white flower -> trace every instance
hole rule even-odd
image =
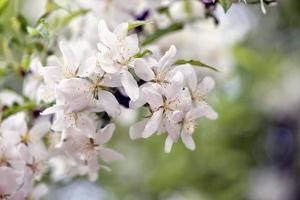
[[[134,63],[134,69],[137,76],[143,80],[154,84],[162,87],[168,84],[169,84],[171,76],[170,76],[169,72],[171,69],[172,64],[173,64],[176,53],[176,47],[172,45],[169,49],[159,61],[157,61],[154,59],[147,61],[144,59],[137,59]]]
[[[23,91],[24,95],[32,100],[37,100],[35,101],[40,102],[42,99],[41,95],[42,95],[43,86],[42,84],[43,80],[43,76],[42,73],[43,67],[41,63],[37,58],[33,58],[31,61],[29,68],[29,71],[24,80],[23,87]]]
[[[197,125],[197,120],[202,117],[205,116],[206,112],[205,108],[198,107],[196,108],[192,108],[187,112],[185,113],[181,111],[178,111],[174,112],[172,117],[171,117],[173,125],[178,126],[174,129],[177,131],[181,138],[184,144],[188,149],[193,150],[196,148],[195,143],[192,137],[192,135],[194,132]],[[172,146],[174,142],[177,142],[177,140],[173,140],[175,139],[169,136],[168,136],[165,142],[165,152],[169,153],[171,150]]]
[[[111,76],[107,75],[106,73],[101,76],[97,76],[89,78],[89,80],[78,78],[67,79],[62,81],[58,86],[57,90],[64,98],[68,105],[68,112],[77,112],[82,110],[87,107],[100,107],[104,109],[108,114],[114,117],[118,116],[120,113],[120,106],[117,100],[113,94],[109,92],[109,88],[113,83]]]
[[[18,146],[18,150],[21,158],[25,163],[25,179],[27,178],[29,179],[34,178],[38,181],[46,171],[47,167],[47,163],[49,155],[45,146],[40,144],[38,145],[28,147],[23,144],[22,144]]]
[[[179,71],[183,73],[187,81],[187,85],[191,95],[193,101],[196,105],[196,107],[201,107],[201,109],[205,109],[206,117],[209,119],[215,119],[219,116],[218,115],[211,106],[206,103],[205,101],[208,94],[214,89],[215,83],[214,79],[208,76],[204,77],[199,83],[197,75],[193,67],[188,64],[189,65],[182,65],[175,68],[174,71]]]
[[[179,72],[177,72],[172,79],[170,84],[164,89],[164,93],[162,94],[155,90],[148,88],[143,88],[143,93],[147,102],[150,106],[152,114],[150,118],[137,123],[130,128],[130,135],[132,139],[140,138],[141,137],[145,138],[149,137],[153,134],[158,130],[167,131],[170,136],[176,140],[178,136],[176,134],[173,123],[171,121],[174,111],[180,110],[184,111],[189,109],[191,105],[191,99],[189,94],[187,90],[182,87],[183,75]]]
[[[50,128],[50,122],[47,120],[40,120],[35,124],[33,126],[29,131],[27,125],[25,118],[25,114],[23,113],[18,113],[16,114],[11,116],[3,121],[1,125],[0,130],[2,132],[2,136],[9,144],[16,145],[22,143],[28,146],[37,144],[38,143],[42,143],[41,139],[42,139],[49,130]]]
[[[120,79],[126,93],[132,100],[136,100],[138,98],[139,94],[138,86],[136,81],[132,75],[128,70],[133,64],[134,59],[134,55],[139,52],[138,41],[137,35],[134,34],[127,36],[128,30],[128,23],[123,23],[117,26],[115,30],[112,32],[109,30],[105,21],[101,20],[99,23],[98,27],[100,43],[97,44],[99,52],[97,63],[98,66],[106,72],[111,74],[116,73],[120,73]]]
[[[62,145],[62,149],[69,155],[75,159],[80,165],[87,167],[87,172],[90,177],[97,177],[95,176],[98,172],[100,168],[98,159],[101,158],[105,162],[109,163],[116,160],[122,159],[123,157],[121,154],[108,148],[102,146],[109,141],[115,128],[115,124],[109,124],[103,128],[97,131],[93,125],[89,126],[89,129],[86,129],[87,134],[82,133],[82,131],[78,131],[73,128],[72,132]]]
[[[60,42],[59,46],[62,53],[63,58],[63,62],[62,63],[56,59],[55,58],[54,66],[47,66],[42,69],[42,73],[44,80],[44,86],[42,94],[43,96],[43,100],[47,102],[49,102],[54,101],[56,92],[56,85],[60,83],[63,79],[67,79],[76,77],[77,76],[85,76],[91,68],[89,67],[93,67],[90,62],[92,62],[94,57],[89,58],[85,62],[81,63],[79,61],[73,50],[69,47],[69,45],[64,42]]]

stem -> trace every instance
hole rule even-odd
[[[10,107],[4,108],[2,114],[2,119],[4,119],[18,112],[25,111],[32,111],[38,108],[42,108],[48,106],[47,104],[41,105],[37,105],[36,103],[32,102],[25,102],[24,104],[20,105],[14,105]]]

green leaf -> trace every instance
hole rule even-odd
[[[176,65],[190,64],[195,66],[204,67],[212,70],[218,72],[218,69],[209,65],[206,64],[200,61],[196,60],[178,60],[173,64]]]
[[[0,16],[5,9],[6,9],[9,4],[9,0],[0,0]]]
[[[153,52],[148,49],[147,49],[142,52],[140,52],[133,56],[136,58],[142,58],[148,55],[151,55],[152,53]]]
[[[183,23],[177,22],[176,22],[165,28],[156,30],[153,34],[145,38],[145,39],[142,44],[142,46],[144,46],[150,44],[154,42],[160,38],[172,32],[174,32],[183,29],[184,25]]]
[[[228,11],[232,4],[232,0],[221,0],[219,1],[225,12],[227,12]]]
[[[146,21],[136,20],[138,21],[134,21],[128,24],[128,31],[132,30],[140,26],[142,26],[150,22]]]

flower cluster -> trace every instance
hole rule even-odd
[[[60,49],[63,55],[63,63],[58,66],[48,66],[43,69],[43,74],[45,82],[45,87],[49,90],[46,94],[54,94],[46,97],[51,100],[55,99],[55,104],[45,110],[43,114],[55,114],[52,130],[61,134],[61,138],[57,146],[65,151],[69,151],[71,155],[97,171],[98,166],[89,166],[95,164],[93,154],[106,158],[111,157],[110,161],[122,157],[114,151],[108,151],[109,155],[103,155],[97,147],[102,143],[98,138],[101,134],[97,132],[96,121],[102,120],[96,115],[104,111],[111,117],[117,117],[121,111],[119,101],[114,94],[117,91],[130,99],[129,106],[134,109],[144,106],[149,108],[151,116],[134,125],[130,129],[130,138],[146,138],[157,132],[168,133],[165,148],[166,152],[170,151],[173,143],[181,137],[187,148],[193,150],[195,146],[192,136],[198,118],[205,116],[210,119],[216,119],[217,115],[211,107],[204,101],[206,96],[214,88],[214,80],[210,77],[204,77],[203,81],[198,81],[197,75],[193,67],[188,65],[173,66],[176,50],[174,45],[158,60],[151,57],[141,58],[135,56],[140,52],[137,34],[128,34],[128,23],[123,23],[117,26],[114,31],[110,31],[104,21],[100,21],[98,28],[100,41],[97,45],[98,51],[83,63],[77,61],[73,51],[64,43],[60,43]],[[114,126],[110,124],[103,129],[111,130],[107,134],[111,135]],[[83,141],[87,140],[87,144],[75,142],[79,137]],[[67,150],[75,144],[79,146],[73,151]],[[76,154],[76,149],[81,150],[80,155]]]
[[[0,128],[0,175],[1,179],[0,184],[0,199],[10,199],[21,200],[27,198],[38,199],[47,192],[47,187],[43,184],[33,186],[33,182],[41,179],[43,174],[47,171],[47,166],[46,162],[50,155],[45,145],[43,140],[46,134],[48,133],[50,126],[49,120],[43,119],[36,120],[30,129],[28,128],[25,116],[25,113],[17,113],[19,114],[13,115],[2,122]]]
[[[43,186],[38,185],[33,190],[34,181],[41,179],[54,159],[64,156],[72,163],[71,175],[87,175],[92,180],[96,180],[103,162],[108,163],[117,160],[123,159],[123,155],[105,146],[112,136],[116,126],[110,120],[119,116],[123,107],[134,109],[145,108],[149,111],[149,116],[131,126],[129,135],[132,139],[147,138],[156,133],[166,133],[165,152],[170,152],[173,144],[181,138],[185,146],[191,150],[195,150],[195,143],[192,136],[197,124],[197,120],[202,117],[217,119],[217,114],[205,101],[207,95],[214,87],[214,81],[210,76],[199,80],[196,70],[189,64],[175,65],[176,47],[172,45],[160,59],[155,59],[154,56],[144,55],[140,48],[138,34],[130,34],[127,23],[121,23],[112,32],[108,27],[105,21],[101,20],[98,25],[99,39],[97,50],[85,59],[79,60],[74,51],[65,41],[58,44],[63,58],[53,58],[44,68],[37,59],[33,60],[30,66],[30,72],[25,79],[24,94],[30,99],[48,105],[41,113],[40,117],[27,124],[25,113],[21,112],[7,118],[1,123],[0,132],[0,178],[13,183],[0,185],[0,199],[23,199],[30,196],[37,199],[48,189]]]

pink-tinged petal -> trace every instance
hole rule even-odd
[[[174,142],[173,143],[173,139],[169,136],[168,135],[165,141],[164,149],[166,153],[170,153]]]
[[[134,63],[134,68],[136,75],[140,78],[145,81],[149,81],[154,79],[155,77],[154,73],[144,59],[136,59]]]
[[[97,144],[101,145],[107,143],[111,138],[115,129],[115,124],[110,123],[110,124],[107,125],[96,133],[96,135],[95,139],[96,143]]]
[[[84,61],[83,62],[79,67],[77,73],[78,76],[83,77],[88,77],[95,71],[96,63],[96,58],[97,60],[96,56],[92,56],[88,58]]]
[[[65,42],[61,41],[59,44],[60,51],[61,51],[63,56],[64,62],[64,66],[68,72],[75,75],[76,72],[79,66],[79,62],[77,58],[71,48]]]
[[[18,150],[18,151],[21,158],[25,163],[31,163],[33,158],[30,152],[28,147],[23,144],[21,144],[17,146]]]
[[[163,57],[159,60],[158,65],[160,67],[160,71],[165,71],[165,72],[169,70],[169,67],[173,64],[173,60],[176,54],[176,47],[173,45],[172,44],[168,51],[167,50]]]
[[[152,109],[155,110],[157,109],[163,105],[163,99],[162,95],[153,89],[151,89],[147,87],[145,88],[142,89],[142,90],[146,100],[149,104]]]
[[[180,135],[181,128],[179,124],[172,120],[172,111],[166,111],[165,114],[165,116],[163,120],[164,121],[164,125],[163,123],[165,129],[168,133],[168,135],[172,138],[174,142],[177,141]]]
[[[117,41],[117,39],[114,33],[113,33],[109,30],[105,21],[104,20],[100,20],[98,24],[98,33],[100,41],[106,46],[108,47],[116,43]]]
[[[215,87],[215,82],[213,78],[207,76],[198,84],[196,92],[197,93],[197,97],[198,95],[203,97],[207,95],[212,89],[213,91],[214,85]]]
[[[76,126],[82,134],[83,132],[85,136],[90,137],[94,137],[94,135],[96,131],[96,129],[94,121],[90,119],[87,115],[81,115],[79,120],[77,120]]]
[[[114,30],[114,34],[118,37],[117,38],[120,40],[124,39],[127,35],[128,31],[128,23],[123,23],[119,24]]]
[[[121,154],[113,150],[108,148],[104,148],[102,147],[99,151],[100,157],[102,160],[108,163],[110,163],[117,160],[121,160],[124,159],[124,156]]]
[[[130,72],[123,70],[121,73],[121,82],[127,95],[129,96],[131,100],[137,100],[139,96],[139,90],[138,85],[136,81]]]
[[[173,76],[170,81],[172,83],[166,87],[165,90],[165,94],[167,98],[173,98],[173,97],[178,95],[181,91],[183,88],[183,82],[184,78],[183,74],[179,71],[177,72],[176,72],[174,76]]]
[[[63,98],[67,100],[68,104],[68,111],[71,112],[75,112],[80,111],[87,107],[90,103],[92,98],[92,94],[90,90],[91,85],[90,82],[84,79],[78,78],[72,78],[70,79],[65,79],[61,81],[57,88],[57,90],[58,94],[62,95]]]
[[[175,110],[177,111],[172,112],[171,116],[170,114],[170,119],[172,122],[177,123],[181,121],[183,119],[184,113],[181,111]]]
[[[185,132],[183,128],[183,130],[181,134],[181,138],[184,144],[187,148],[191,150],[195,150],[196,146],[194,141],[191,135]]]
[[[18,179],[20,175],[14,170],[12,168],[6,167],[0,167],[0,175],[1,179],[0,184],[0,194],[3,195],[3,194],[8,195],[11,197],[12,197],[21,185],[19,183],[18,185],[17,179]],[[9,199],[11,199],[10,197]]]
[[[113,94],[107,91],[102,90],[98,92],[98,96],[100,105],[101,105],[106,112],[111,116],[115,117],[119,115],[121,111],[120,108],[120,106],[117,100]]]
[[[143,132],[143,138],[147,138],[154,134],[158,129],[158,128],[161,123],[163,112],[163,110],[161,109],[157,110],[159,111],[154,112],[150,119],[148,121]]]
[[[202,102],[197,103],[197,109],[201,110],[203,116],[207,117],[209,119],[214,120],[218,118],[218,114],[215,112],[213,108],[204,101],[200,101]]]
[[[141,121],[134,124],[130,127],[129,132],[130,138],[134,140],[135,139],[142,138],[143,136],[143,132],[148,121],[148,119],[145,119]]]

